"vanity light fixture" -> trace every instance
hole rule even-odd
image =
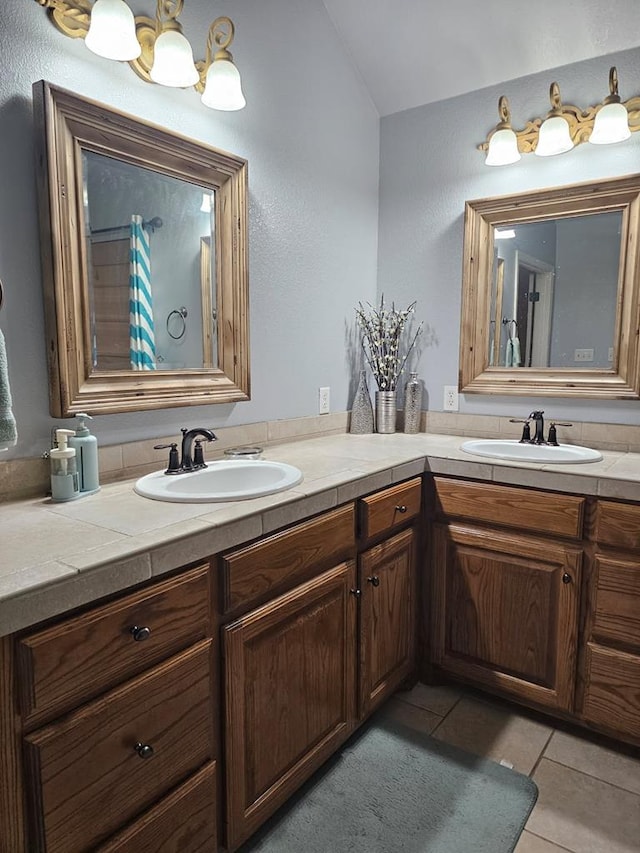
[[[631,134],[629,126],[629,115],[626,108],[622,103],[618,91],[618,80],[616,67],[611,67],[609,77],[609,84],[610,94],[605,99],[602,106],[598,110],[595,117],[593,130],[588,141],[593,144],[608,144],[623,141],[629,138]]]
[[[168,87],[186,88],[199,82],[200,76],[194,62],[191,45],[182,32],[182,28],[177,19],[182,10],[184,0],[158,0],[157,4],[155,38],[153,49],[153,63],[149,71],[149,75],[152,81]]]
[[[207,43],[207,50],[205,66],[205,87],[201,97],[203,103],[207,106],[219,110],[231,111],[242,109],[246,103],[241,86],[240,75],[233,61],[232,55],[227,49],[233,40],[235,32],[233,22],[227,17],[222,16],[215,20],[210,28]],[[213,54],[214,43],[217,49]]]
[[[522,158],[518,148],[517,137],[511,126],[511,117],[508,99],[502,95],[499,99],[498,111],[501,120],[489,137],[489,143],[486,160],[486,165],[507,165],[518,161]]]
[[[522,130],[514,130],[511,126],[511,119],[508,101],[503,95],[499,100],[500,123],[488,134],[486,141],[478,146],[478,150],[486,152],[486,166],[508,165],[517,161],[521,154],[534,153],[540,156],[550,156],[568,151],[575,146],[587,141],[597,144],[608,144],[623,141],[640,129],[640,96],[635,96],[623,103],[618,93],[618,80],[616,67],[611,67],[609,74],[609,94],[602,103],[584,109],[561,102],[559,85],[555,81],[550,88],[551,109],[546,116],[529,120]]]
[[[241,109],[246,103],[242,90],[239,72],[228,49],[234,37],[234,23],[226,16],[219,17],[211,25],[208,38],[206,59],[194,62],[192,48],[177,20],[184,6],[184,0],[158,0],[155,20],[145,16],[134,16],[125,0],[96,0],[93,4],[88,0],[35,0],[38,4],[46,9],[53,24],[65,35],[75,38],[84,38],[88,48],[104,58],[128,62],[139,77],[146,81],[170,87],[186,88],[193,86],[202,96],[203,103],[211,108],[229,111]]]
[[[140,56],[141,47],[136,37],[135,19],[130,9],[123,0],[97,0],[91,11],[89,28],[85,40],[86,47],[98,55],[108,59],[123,61],[133,60]]]
[[[557,82],[552,82],[550,89],[550,100],[552,108],[543,122],[539,130],[537,144],[534,149],[534,153],[538,156],[552,156],[567,152],[575,146],[571,137],[569,124],[562,112],[562,106],[559,87]]]

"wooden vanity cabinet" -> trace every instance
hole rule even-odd
[[[214,702],[213,677],[216,644],[212,636],[209,564],[205,564],[17,637],[14,644],[19,677],[27,830],[26,849],[31,853],[124,853],[135,850],[168,853],[212,853],[217,849],[216,736],[213,719]]]
[[[360,625],[359,718],[363,719],[396,690],[414,669],[417,626],[418,573],[416,568],[418,529],[414,523],[420,516],[422,505],[422,479],[416,478],[359,500],[360,540],[364,548],[359,555]]]
[[[580,685],[579,710],[584,721],[632,742],[640,743],[640,505],[606,500],[597,500],[591,538],[593,543],[586,586],[586,608],[583,674]]]
[[[315,770],[347,739],[355,724],[356,651],[354,641],[356,630],[355,563],[346,561],[242,617],[224,629],[226,708],[227,847],[232,850],[257,829],[293,792]]]
[[[415,626],[415,533],[409,526],[420,514],[421,479],[416,479],[357,502],[359,525],[371,535],[355,537],[356,506],[349,504],[221,558],[227,602],[237,606],[241,588],[249,601],[281,588],[284,577],[292,588],[235,619],[223,628],[225,699],[226,794],[226,845],[233,852],[347,739],[360,722],[401,683],[413,667]],[[371,516],[371,507],[375,507],[375,525],[364,526]]]
[[[431,575],[432,661],[445,672],[510,697],[561,711],[573,710],[578,644],[578,630],[582,561],[582,545],[565,541],[582,537],[583,498],[484,483],[435,478],[432,485],[436,519],[432,529]]]

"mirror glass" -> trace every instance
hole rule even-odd
[[[37,127],[38,183],[42,230],[41,243],[52,416],[65,418],[80,410],[95,414],[249,400],[247,160],[185,137],[40,81],[33,86]]]
[[[467,393],[516,394],[633,399],[640,397],[640,357],[638,334],[640,207],[640,175],[466,202],[460,356],[460,390]]]
[[[94,368],[99,371],[150,369],[175,370],[216,366],[215,337],[215,316],[216,295],[211,292],[212,277],[210,268],[203,269],[203,245],[208,254],[206,264],[212,264],[211,246],[215,231],[215,203],[210,189],[86,150],[82,157],[90,316]],[[132,312],[131,301],[140,306]],[[131,326],[139,333],[132,335]]]
[[[613,362],[621,247],[622,212],[617,210],[588,216],[574,216],[527,223],[507,224],[494,229],[494,265],[488,360],[489,365],[516,369],[524,367],[547,368],[610,369]]]

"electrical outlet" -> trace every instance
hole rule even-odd
[[[444,411],[459,411],[458,389],[457,386],[444,386],[444,398],[443,405]]]
[[[609,346],[608,351],[608,360],[609,362],[613,362],[614,354],[614,348]]]
[[[574,349],[574,362],[592,362],[594,359],[594,348],[584,348],[580,349]]]
[[[318,413],[321,415],[330,413],[330,387],[319,387],[318,406]]]

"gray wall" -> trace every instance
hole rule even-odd
[[[609,66],[617,65],[622,100],[640,93],[640,48],[598,59],[582,62],[383,118],[381,124],[380,216],[378,270],[378,289],[401,303],[418,299],[417,314],[430,328],[416,368],[425,382],[429,410],[443,410],[443,385],[457,384],[463,236],[464,201],[638,172],[640,168],[640,133],[634,133],[629,141],[615,146],[582,145],[563,155],[544,159],[526,154],[519,163],[498,169],[484,166],[484,155],[475,149],[497,122],[497,99],[504,93],[510,100],[514,127],[523,128],[525,121],[549,110],[548,93],[551,81],[558,80],[564,102],[585,106],[597,103],[608,93]],[[640,424],[640,403],[627,401],[603,401],[464,395],[459,399],[462,412],[523,416],[534,406],[560,418]]]
[[[92,423],[102,445],[178,432],[181,426],[216,426],[317,414],[317,387],[330,385],[333,410],[346,410],[350,385],[345,352],[345,318],[352,320],[356,300],[375,300],[378,208],[379,117],[348,59],[320,0],[273,0],[269,2],[189,0],[180,19],[199,59],[203,57],[209,24],[217,15],[230,14],[237,28],[232,52],[242,75],[248,108],[233,114],[205,109],[195,91],[172,90],[142,82],[128,66],[91,55],[81,40],[66,39],[48,20],[45,11],[32,0],[4,0],[0,17],[3,73],[0,77],[0,274],[6,292],[0,319],[8,350],[10,378],[19,435],[18,446],[1,457],[34,455],[45,448],[53,421],[49,416],[34,166],[31,85],[40,78],[249,159],[250,211],[250,304],[252,400],[245,403],[97,417]],[[137,14],[155,15],[156,0],[136,0],[131,5]]]
[[[203,57],[208,25],[216,15],[229,14],[237,25],[233,52],[242,74],[248,108],[227,114],[204,109],[195,91],[174,91],[141,82],[127,66],[94,57],[81,42],[60,35],[34,0],[3,0],[0,25],[4,72],[0,77],[0,276],[6,289],[0,324],[6,338],[19,443],[1,458],[34,455],[46,447],[53,420],[49,417],[33,152],[31,84],[39,78],[248,158],[250,190],[250,265],[252,401],[245,403],[97,417],[93,424],[102,444],[177,433],[181,425],[226,425],[316,414],[318,386],[330,385],[333,411],[347,408],[353,387],[347,347],[356,301],[374,301],[380,292],[402,304],[418,300],[418,316],[427,323],[417,367],[426,384],[428,408],[442,410],[442,385],[457,382],[464,200],[635,172],[640,167],[640,132],[620,146],[597,148],[586,144],[563,156],[542,161],[530,155],[512,167],[488,169],[475,147],[497,121],[497,98],[504,93],[510,97],[515,126],[546,110],[550,80],[558,78],[565,102],[595,103],[606,94],[609,65],[617,64],[623,98],[640,92],[640,49],[571,66],[384,118],[381,123],[319,0],[273,0],[269,2],[188,0],[181,19],[198,57]],[[558,417],[628,423],[640,421],[638,404],[536,399],[535,404]],[[462,412],[520,415],[531,409],[532,400],[468,395],[460,399]],[[154,15],[156,0],[135,0],[135,12]]]
[[[558,223],[556,266],[557,271],[555,283],[551,365],[605,369],[610,367],[608,352],[614,341],[618,273],[620,255],[621,214],[618,212],[563,220]],[[590,348],[594,350],[594,361],[589,363],[574,362],[575,349]]]

